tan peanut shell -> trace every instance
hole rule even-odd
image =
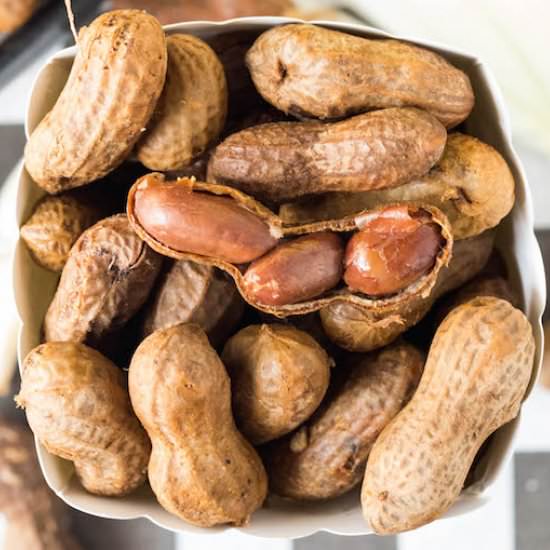
[[[31,216],[20,229],[20,235],[30,251],[33,258],[38,264],[47,269],[58,272],[62,270],[67,260],[71,247],[85,230],[92,225],[101,217],[98,210],[88,205],[83,201],[68,194],[63,194],[56,196],[46,196],[37,204]]]
[[[56,292],[44,319],[44,336],[46,341],[63,341],[84,342],[93,346],[100,345],[107,335],[122,327],[139,309],[147,298],[161,266],[162,259],[134,233],[125,215],[116,215],[98,222],[83,233],[71,250]]]
[[[216,346],[222,343],[233,332],[240,320],[244,309],[244,303],[232,279],[220,270],[212,266],[181,260],[173,263],[160,279],[145,310],[145,318],[143,328],[143,337],[147,336],[156,330],[166,328],[182,323],[193,323],[199,325],[207,334],[212,345]]]
[[[0,33],[9,33],[15,31],[25,24],[31,17],[35,11],[38,4],[37,0],[0,0]]]
[[[307,333],[289,325],[277,324],[248,325],[229,339],[225,346],[221,357],[231,379],[233,409],[238,427],[248,440],[255,445],[275,439],[291,431],[313,414],[324,396],[329,384],[331,362],[325,350]]]
[[[446,147],[442,157],[431,171],[398,187],[359,193],[334,193],[313,197],[282,205],[279,214],[287,224],[300,224],[346,216],[367,208],[373,208],[383,204],[398,202],[418,202],[435,206],[445,213],[451,224],[454,238],[458,240],[474,236],[497,225],[511,210],[515,201],[514,180],[507,163],[495,149],[474,137],[458,133],[451,133],[448,137]]]
[[[265,449],[266,465],[272,490],[279,495],[300,500],[314,500],[332,498],[347,492],[362,480],[366,461],[373,444],[382,430],[407,402],[413,393],[421,376],[424,360],[421,353],[409,344],[399,343],[372,354],[361,356],[351,368],[345,381],[311,418],[292,434],[274,442]]]
[[[336,302],[321,309],[320,314],[324,332],[338,346],[353,352],[367,352],[384,346],[392,342],[400,335],[419,322],[430,310],[437,299],[444,294],[459,287],[480,272],[487,262],[493,248],[494,232],[488,231],[478,236],[454,242],[453,253],[449,264],[441,270],[431,293],[427,296],[418,296],[415,300],[402,303],[392,304],[374,311],[369,310],[357,305],[343,302]]]
[[[431,270],[401,292],[387,297],[372,298],[365,295],[351,293],[345,288],[338,288],[327,293],[321,297],[294,304],[278,306],[268,306],[255,302],[247,293],[243,283],[243,275],[238,266],[215,258],[197,254],[185,253],[172,249],[150,235],[141,225],[134,211],[134,199],[137,191],[150,189],[165,184],[163,174],[152,173],[137,180],[129,192],[127,208],[128,218],[136,233],[155,250],[161,254],[180,260],[184,259],[218,267],[231,275],[244,299],[255,308],[278,317],[303,314],[318,310],[328,305],[339,301],[359,305],[368,310],[373,312],[380,308],[384,308],[413,301],[420,296],[428,296],[436,282],[439,271],[448,263],[453,244],[453,240],[446,217],[437,208],[410,205],[410,212],[424,212],[431,217],[434,224],[438,227],[445,242]],[[242,208],[253,213],[271,228],[271,234],[280,237],[289,237],[325,231],[342,232],[351,232],[360,228],[362,215],[372,214],[376,211],[365,212],[361,215],[300,226],[285,226],[279,217],[251,197],[233,188],[221,185],[198,182],[193,180],[180,179],[175,182],[166,182],[167,185],[177,184],[191,191],[232,198]],[[170,229],[177,232],[175,227]]]
[[[0,420],[0,511],[4,518],[2,539],[5,550],[81,550],[80,546],[69,531],[69,519],[68,509],[48,486],[41,472],[31,431],[25,426],[20,426],[11,419],[4,418]]]
[[[126,158],[148,123],[163,86],[166,72],[166,42],[163,30],[156,19],[144,12],[136,10],[121,10],[106,13],[95,19],[90,26],[80,29],[77,53],[68,80],[55,105],[33,131],[25,148],[25,165],[33,180],[49,193],[55,193],[82,185],[105,176]]]
[[[26,357],[23,365],[21,389],[16,398],[17,405],[25,408],[28,422],[35,435],[49,452],[74,463],[76,473],[85,489],[93,494],[112,495],[124,495],[134,490],[145,481],[150,451],[150,442],[132,410],[122,371],[98,352],[82,344],[71,342],[50,342],[34,348]]]
[[[205,334],[196,324],[181,324],[170,328],[156,331],[142,342],[134,354],[129,371],[129,387],[133,407],[151,439],[153,448],[148,470],[149,482],[159,502],[166,510],[195,525],[210,526],[227,523],[237,525],[247,524],[251,514],[261,506],[267,491],[267,478],[261,461],[254,449],[236,429],[231,410],[231,391],[229,378],[221,361],[209,343]]]
[[[308,24],[296,24],[275,27],[261,34],[248,53],[246,59],[255,86],[265,99],[284,112],[308,117],[339,118],[373,109],[389,107],[414,106],[430,112],[448,127],[455,126],[468,116],[474,105],[474,95],[468,76],[437,54],[426,49],[396,40],[368,39]]]
[[[208,165],[208,181],[231,185],[261,200],[279,202],[307,195],[335,191],[365,191],[397,186],[423,175],[438,161],[443,152],[447,136],[445,128],[430,114],[415,108],[391,108],[355,116],[340,122],[324,123],[316,121],[302,122],[276,122],[254,126],[231,135],[215,148]]]
[[[174,34],[167,38],[168,60],[165,85],[156,108],[156,112],[147,130],[137,145],[136,154],[139,161],[152,170],[179,170],[189,165],[217,139],[223,128],[227,112],[227,86],[222,64],[212,49],[203,40],[188,34]]]
[[[476,298],[453,310],[439,327],[431,345],[426,365],[418,388],[410,402],[384,430],[375,443],[368,460],[362,491],[362,505],[365,518],[376,533],[383,534],[397,533],[421,526],[441,516],[458,497],[477,451],[491,433],[517,416],[532,373],[535,347],[531,326],[523,313],[503,300],[491,297]]]

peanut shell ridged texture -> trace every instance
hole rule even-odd
[[[0,512],[5,518],[3,533],[4,548],[11,550],[80,550],[80,546],[74,539],[68,529],[69,518],[63,503],[48,486],[43,478],[37,458],[32,434],[28,428],[16,426],[12,420],[0,419]]]
[[[146,308],[143,335],[147,336],[156,330],[166,328],[182,323],[193,323],[199,325],[207,334],[211,343],[216,346],[223,342],[227,336],[233,332],[240,320],[244,309],[244,303],[232,279],[215,267],[184,260],[174,262],[159,282],[150,302]]]
[[[248,52],[246,60],[255,86],[265,99],[284,112],[321,118],[338,118],[376,108],[414,106],[430,112],[448,127],[455,126],[468,116],[473,107],[474,97],[469,77],[439,55],[417,46],[394,40],[367,39],[307,24],[277,26],[263,33]]]
[[[26,409],[27,419],[36,437],[50,453],[74,462],[75,470],[84,488],[91,493],[105,495],[124,495],[134,490],[145,481],[150,451],[150,442],[132,410],[122,371],[98,352],[82,344],[71,342],[53,342],[38,346],[29,353],[23,364],[21,390],[16,399],[18,405]]]
[[[44,319],[44,335],[46,341],[62,341],[85,342],[93,346],[100,345],[105,336],[122,327],[139,309],[145,301],[160,269],[162,259],[134,233],[125,215],[116,215],[99,222],[84,232],[72,249],[62,273],[59,285]]]
[[[136,152],[138,160],[150,169],[163,171],[181,169],[189,165],[198,156],[202,154],[211,143],[217,139],[223,128],[227,112],[227,88],[223,66],[213,50],[204,41],[191,35],[175,34],[167,38],[168,61],[165,85],[156,108],[156,112],[147,130],[138,144]]]
[[[7,33],[15,31],[25,24],[31,17],[36,9],[38,3],[37,0],[0,0],[0,33]]]
[[[231,338],[224,347],[222,360],[231,378],[233,409],[238,427],[248,440],[256,445],[279,437],[289,432],[311,416],[319,405],[328,387],[331,362],[326,352],[310,335],[291,326],[279,324],[249,325]]]
[[[104,14],[95,19],[89,27],[80,30],[78,49],[69,78],[55,105],[34,130],[25,148],[25,165],[33,180],[50,194],[85,184],[105,176],[125,159],[147,125],[163,87],[166,70],[166,43],[164,33],[157,20],[144,12],[133,10],[121,10]]]
[[[128,218],[135,232],[156,251],[166,256],[179,260],[188,260],[217,267],[225,271],[233,278],[242,297],[256,309],[282,318],[291,315],[300,315],[318,310],[332,303],[339,301],[357,304],[371,312],[416,301],[420,297],[426,298],[431,292],[441,269],[448,264],[453,244],[453,239],[446,219],[437,208],[414,205],[407,205],[409,216],[429,215],[433,224],[438,227],[443,239],[443,244],[431,270],[405,289],[393,295],[375,298],[363,294],[351,293],[345,286],[333,289],[318,297],[294,304],[278,305],[267,305],[259,302],[246,291],[242,267],[221,258],[221,253],[229,249],[233,252],[242,252],[242,245],[257,235],[239,234],[240,224],[225,228],[227,235],[237,235],[235,239],[211,239],[211,228],[220,222],[218,210],[209,199],[222,197],[236,204],[230,209],[234,214],[240,209],[245,211],[246,217],[252,216],[258,222],[255,226],[268,227],[272,239],[264,252],[274,246],[281,237],[293,237],[329,231],[337,233],[349,233],[361,229],[362,220],[370,219],[374,216],[384,216],[393,209],[400,211],[405,207],[398,205],[388,205],[356,216],[301,226],[284,226],[280,218],[251,197],[231,187],[182,179],[175,181],[165,181],[163,174],[151,173],[136,181],[129,192],[127,208]],[[203,234],[203,240],[195,239],[194,244],[220,254],[216,256],[205,255],[197,249],[192,253],[173,247],[170,243],[186,241],[190,229],[200,235],[201,227],[206,230]],[[204,207],[199,216],[188,217],[188,195],[200,195]],[[161,197],[168,197],[169,212],[165,209],[166,203]],[[147,222],[154,220],[154,234]],[[236,215],[232,219],[238,221],[242,218]]]
[[[313,417],[292,434],[266,447],[266,464],[272,490],[279,495],[301,500],[313,500],[331,498],[347,492],[361,481],[369,452],[380,432],[403,407],[412,395],[420,379],[424,361],[422,354],[409,344],[399,343],[385,349],[376,354],[365,355],[353,366],[344,384],[325,402]]]
[[[67,260],[71,247],[85,230],[96,222],[102,216],[96,209],[87,205],[82,201],[67,194],[56,196],[47,196],[38,203],[31,216],[20,229],[20,235],[30,251],[33,258],[38,264],[47,269],[58,272],[62,270]]]
[[[418,202],[435,206],[445,213],[451,223],[454,237],[458,240],[474,236],[497,225],[512,209],[515,199],[515,183],[509,168],[500,154],[492,147],[471,136],[453,132],[448,138],[444,153],[440,160],[427,174],[395,188],[370,191],[363,193],[332,193],[282,205],[279,214],[286,224],[307,223],[349,215],[359,211],[394,202]]]
[[[279,202],[307,195],[335,191],[364,191],[397,186],[423,175],[438,161],[443,152],[447,136],[445,128],[430,114],[415,108],[394,108],[375,111],[334,123],[308,122],[280,122],[264,124],[243,130],[230,136],[217,146],[210,159],[208,169],[208,180],[232,186],[263,200]]]
[[[129,372],[129,387],[133,407],[151,439],[153,447],[148,473],[151,486],[159,502],[166,510],[195,525],[210,526],[227,523],[237,525],[247,524],[251,514],[261,506],[267,491],[267,478],[261,461],[254,449],[236,429],[231,410],[231,392],[229,378],[221,361],[209,344],[205,333],[196,325],[183,324],[157,331],[142,342],[133,357]]]
[[[322,309],[320,315],[324,331],[329,338],[339,346],[353,352],[367,352],[384,346],[390,343],[407,330],[422,320],[439,297],[452,290],[459,287],[480,272],[487,262],[493,248],[494,234],[491,230],[478,236],[455,242],[451,259],[448,266],[443,268],[431,293],[427,296],[420,296],[415,300],[379,308],[377,311],[371,311],[356,305],[343,302],[336,302]]]
[[[362,492],[363,514],[377,534],[397,533],[421,526],[442,515],[458,497],[477,451],[491,433],[517,416],[532,373],[535,347],[531,326],[522,312],[503,300],[489,297],[474,299],[452,311],[441,324],[432,343],[422,379],[411,401],[384,430],[374,445],[368,460]]]

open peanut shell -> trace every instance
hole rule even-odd
[[[135,212],[135,198],[137,190],[164,185],[165,177],[159,173],[152,173],[138,179],[130,190],[128,197],[127,212],[129,220],[135,232],[153,249],[163,255],[180,260],[188,260],[217,267],[231,275],[244,299],[255,308],[278,317],[303,314],[318,310],[336,302],[343,302],[356,305],[367,311],[375,312],[379,309],[415,301],[420,297],[427,297],[435,285],[439,272],[450,260],[453,243],[453,239],[448,219],[440,210],[432,206],[410,204],[406,207],[411,213],[420,212],[428,214],[433,222],[440,230],[444,243],[437,256],[431,269],[406,288],[395,294],[382,297],[370,297],[364,294],[351,292],[346,286],[339,286],[314,299],[288,305],[272,306],[259,303],[247,292],[243,280],[242,266],[237,265],[212,257],[176,250],[159,241],[144,228]],[[363,211],[357,214],[341,218],[302,225],[285,225],[279,217],[253,198],[233,188],[222,185],[199,182],[193,179],[181,178],[174,182],[185,187],[190,191],[228,197],[237,202],[240,207],[256,215],[270,228],[271,234],[281,239],[320,232],[330,231],[340,233],[351,233],[361,229],[364,216],[371,215],[388,206]]]

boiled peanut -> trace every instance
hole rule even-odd
[[[147,167],[154,170],[178,170],[187,166],[198,156],[203,153],[210,144],[217,139],[224,125],[227,112],[227,87],[223,68],[218,58],[210,46],[200,39],[191,35],[175,34],[167,38],[168,60],[166,82],[158,103],[155,116],[137,146],[136,152],[138,159]]]
[[[98,352],[84,345],[73,342],[53,342],[39,345],[27,355],[23,364],[21,389],[16,398],[17,404],[26,409],[27,419],[36,437],[49,452],[73,462],[76,473],[85,489],[93,494],[112,495],[121,495],[129,493],[145,481],[150,451],[150,443],[143,429],[133,414],[122,371]]]
[[[236,327],[243,313],[244,303],[232,279],[220,270],[211,266],[199,264],[191,261],[182,260],[176,262],[164,273],[153,294],[152,299],[146,306],[143,333],[145,337],[156,330],[182,323],[194,323],[200,326],[207,334],[211,343],[215,346],[223,342]]]
[[[392,108],[359,115],[337,123],[305,122],[281,122],[264,124],[243,130],[230,136],[217,146],[210,159],[208,169],[208,181],[214,181],[236,187],[255,197],[278,202],[306,195],[334,191],[362,191],[397,186],[425,174],[440,159],[446,140],[446,130],[431,114],[412,108]]]
[[[271,234],[269,226],[253,213],[240,206],[236,201],[227,197],[220,197],[194,191],[175,182],[161,182],[153,175],[142,178],[134,195],[133,212],[140,225],[157,240],[166,246],[177,251],[203,255],[233,263],[247,263],[259,257],[275,246],[278,239]]]
[[[25,165],[34,181],[51,194],[91,182],[104,176],[123,161],[141,135],[148,122],[164,84],[167,57],[165,35],[158,21],[147,13],[136,10],[121,10],[102,14],[87,28],[82,28],[79,35],[78,49],[69,78],[54,107],[33,131],[25,148]]]
[[[421,353],[409,344],[399,343],[374,354],[361,356],[351,368],[344,382],[309,420],[292,434],[269,445],[265,450],[266,462],[272,490],[279,495],[301,500],[311,500],[331,498],[347,492],[361,481],[369,452],[381,431],[403,407],[412,395],[420,379],[424,361]]]
[[[0,33],[9,33],[18,29],[28,21],[35,11],[38,4],[38,0],[0,0]]]
[[[93,346],[100,346],[107,335],[122,327],[140,308],[147,298],[161,266],[161,257],[148,247],[132,230],[125,215],[116,215],[100,221],[84,232],[72,248],[62,273],[59,285],[44,319],[44,334],[46,342],[61,341],[86,342]]]
[[[359,223],[361,230],[353,235],[347,245],[344,260],[345,266],[344,279],[349,288],[374,296],[396,293],[414,282],[431,269],[443,243],[442,237],[438,227],[433,223],[427,213],[419,213],[411,214],[406,206],[394,206],[377,213],[375,217],[365,214]]]
[[[231,394],[229,378],[221,361],[209,344],[205,333],[196,325],[182,324],[169,328],[156,331],[142,342],[135,353],[129,371],[129,388],[133,407],[151,439],[153,448],[148,471],[150,484],[159,502],[166,510],[191,523],[202,526],[210,526],[227,523],[238,525],[245,524],[253,512],[261,506],[267,491],[267,478],[261,461],[253,448],[236,429],[231,411]]]
[[[67,260],[71,248],[83,231],[96,222],[100,217],[100,213],[77,198],[68,194],[56,196],[46,196],[36,206],[31,216],[20,229],[20,235],[30,251],[35,261],[44,268],[54,271],[61,271]]]
[[[289,325],[277,324],[248,325],[229,339],[223,350],[222,359],[231,379],[233,408],[238,428],[255,445],[277,438],[289,432],[311,416],[319,405],[328,387],[329,381],[330,360],[323,348],[308,334]]]
[[[514,178],[506,162],[497,150],[474,137],[458,133],[450,133],[443,156],[430,172],[398,187],[359,193],[332,193],[287,204],[281,206],[279,214],[286,224],[303,224],[321,220],[339,218],[383,205],[404,202],[432,205],[443,211],[451,223],[454,237],[458,240],[475,236],[497,225],[510,211],[515,203]]]
[[[248,52],[246,61],[257,89],[265,99],[284,112],[310,117],[327,118],[339,118],[376,108],[408,106],[420,107],[430,112],[448,127],[455,126],[468,116],[474,105],[474,95],[468,76],[437,54],[420,47],[396,40],[367,39],[307,24],[297,24],[276,27],[263,33]]]
[[[316,297],[336,286],[342,277],[344,249],[341,238],[335,233],[323,232],[304,236],[282,243],[265,255],[251,263],[244,275],[243,284],[246,293],[256,302],[267,305],[282,305],[296,303]]]
[[[535,347],[531,326],[524,314],[503,300],[489,297],[474,299],[452,311],[441,324],[431,345],[426,365],[418,388],[410,402],[385,429],[375,443],[368,460],[362,491],[363,512],[373,530],[380,534],[396,533],[415,528],[434,520],[446,511],[460,494],[470,467],[479,448],[491,433],[517,416],[532,373]]]

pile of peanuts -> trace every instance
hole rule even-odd
[[[207,42],[189,34],[165,34],[157,19],[140,10],[118,10],[102,15],[79,33],[77,53],[67,82],[55,105],[33,131],[25,148],[25,166],[33,181],[46,192],[20,232],[36,265],[62,274],[43,322],[43,342],[24,359],[18,404],[25,408],[32,431],[48,452],[73,462],[80,484],[93,494],[121,496],[148,481],[161,507],[196,526],[244,525],[270,495],[304,501],[336,498],[362,483],[361,502],[365,518],[377,534],[395,533],[421,526],[444,513],[459,496],[483,443],[494,431],[517,416],[533,370],[534,336],[493,244],[498,225],[514,206],[514,179],[504,159],[494,148],[464,133],[475,96],[467,75],[431,51],[401,41],[363,38],[303,23],[276,26],[262,33],[226,31]]]

